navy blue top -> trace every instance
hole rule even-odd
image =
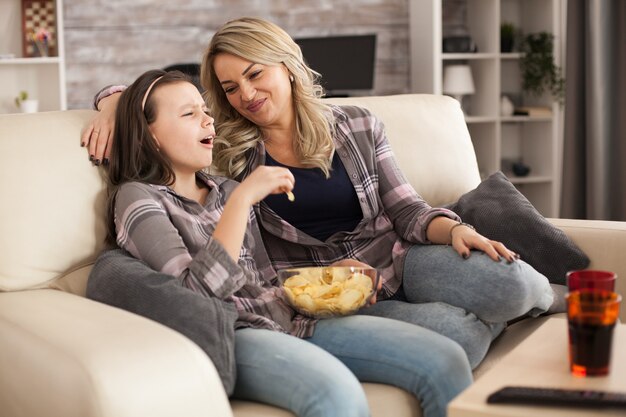
[[[273,159],[267,152],[265,165],[287,167],[295,177],[295,186],[293,190],[295,201],[290,203],[285,194],[268,195],[263,201],[278,215],[283,219],[300,230],[319,240],[324,241],[336,232],[353,230],[361,220],[363,216],[356,192],[340,159],[335,152],[333,159],[330,179],[326,179],[323,172],[318,168],[301,168],[287,166]]]

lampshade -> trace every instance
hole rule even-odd
[[[457,96],[467,94],[473,94],[475,91],[470,65],[449,65],[444,67],[443,82],[443,93]]]

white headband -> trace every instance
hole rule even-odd
[[[146,102],[149,94],[150,94],[151,91],[156,82],[160,80],[163,76],[160,76],[153,81],[148,88],[145,93],[142,102],[142,107],[141,105],[142,112],[144,111]]]

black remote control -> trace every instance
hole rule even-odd
[[[488,397],[487,402],[494,404],[510,404],[542,405],[569,406],[599,408],[607,407],[626,408],[626,392],[612,392],[592,390],[581,390],[554,388],[526,387],[517,386],[507,386],[493,393]]]

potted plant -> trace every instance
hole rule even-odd
[[[522,73],[522,87],[524,91],[536,96],[540,96],[545,92],[549,92],[555,101],[562,105],[564,101],[565,91],[565,81],[560,67],[556,65],[553,54],[553,35],[547,32],[538,32],[540,33],[528,34],[522,38],[521,50],[524,54],[520,60],[520,65]]]
[[[508,22],[503,22],[501,25],[500,40],[501,48],[501,52],[505,53],[512,52],[515,41],[515,37],[516,31],[515,27],[512,23]]]
[[[38,100],[34,99],[30,99],[27,91],[22,90],[15,99],[16,106],[21,112],[26,113],[33,113],[38,111]]]

